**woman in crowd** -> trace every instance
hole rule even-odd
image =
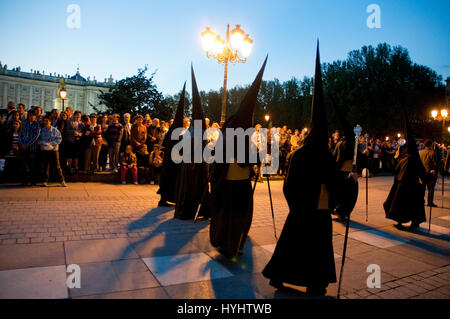
[[[145,143],[147,138],[147,129],[143,124],[143,117],[139,114],[136,118],[136,123],[132,125],[131,132],[131,144],[133,148],[134,152],[135,151]]]
[[[98,120],[97,120],[101,128],[102,132],[102,144],[100,148],[99,157],[99,171],[105,171],[106,169],[107,163],[108,149],[108,145],[106,137],[105,139],[107,128],[108,130],[108,117],[105,115],[99,115]]]
[[[161,169],[163,162],[164,157],[164,153],[161,149],[161,146],[157,144],[156,143],[153,147],[153,151],[151,152],[150,157],[151,173],[153,181],[150,183],[153,184],[159,185],[160,179]]]
[[[87,146],[85,152],[85,170],[89,172],[90,171],[99,171],[99,155],[101,147],[103,143],[102,133],[102,129],[101,125],[97,124],[97,118],[96,114],[91,114],[90,119],[90,124],[86,128],[86,134],[90,134],[90,142]]]

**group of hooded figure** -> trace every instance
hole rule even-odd
[[[301,147],[292,155],[283,187],[283,192],[289,207],[289,213],[271,259],[263,270],[263,274],[276,289],[284,289],[286,284],[306,287],[309,295],[324,295],[328,284],[337,282],[332,237],[332,214],[337,214],[342,221],[348,219],[358,196],[358,187],[354,153],[355,141],[352,129],[334,102],[335,110],[344,129],[345,137],[336,147],[335,157],[328,150],[328,131],[319,52],[317,45],[316,64],[310,126],[310,130]],[[159,192],[161,199],[158,206],[175,206],[175,218],[191,220],[199,216],[210,219],[210,242],[224,256],[231,259],[241,255],[252,223],[254,188],[251,183],[254,163],[250,162],[250,153],[254,150],[247,136],[245,161],[225,161],[208,164],[203,160],[199,164],[193,161],[193,150],[191,163],[183,162],[177,164],[170,155],[165,158],[162,168]],[[406,116],[407,142],[400,150],[400,158],[395,174],[393,187],[384,205],[386,217],[404,223],[412,220],[416,224],[424,221],[425,216],[423,196],[424,188],[420,180],[424,171],[414,143],[413,134]],[[173,124],[166,135],[163,145],[167,155],[171,153],[179,138],[194,138],[195,130],[201,129],[201,137],[206,128],[204,115],[194,73],[192,67],[192,119],[201,121],[201,128],[194,126],[187,136],[173,136],[177,129],[182,128],[185,104],[185,84],[181,95]],[[227,145],[225,130],[229,128],[245,130],[253,126],[253,113],[266,64],[267,58],[235,114],[228,118],[222,127],[223,145]],[[204,143],[198,147],[206,147]]]

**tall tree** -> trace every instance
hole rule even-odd
[[[107,113],[117,113],[121,114],[125,113],[129,113],[133,115],[150,113],[153,117],[157,117],[163,119],[169,119],[172,115],[172,111],[166,100],[164,100],[162,95],[158,90],[153,80],[155,73],[152,73],[149,77],[145,76],[148,69],[146,65],[143,69],[138,69],[137,75],[120,80],[107,92],[100,91],[101,93],[99,97],[101,104],[105,105],[107,109]]]

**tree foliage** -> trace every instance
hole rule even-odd
[[[442,81],[442,77],[428,67],[416,64],[411,59],[407,50],[399,46],[392,47],[384,42],[376,47],[370,46],[365,46],[349,53],[347,59],[330,63],[323,63],[322,68],[325,97],[331,130],[339,127],[334,111],[331,105],[331,97],[339,105],[352,125],[358,123],[366,130],[374,134],[384,135],[402,127],[402,107],[406,108],[416,131],[421,132],[421,125],[429,116],[430,109],[442,103],[445,97],[445,88]],[[273,124],[277,126],[286,125],[291,128],[302,128],[308,126],[310,119],[313,85],[313,77],[305,77],[300,80],[295,77],[282,83],[277,79],[262,82],[255,111],[254,118],[255,123],[263,123],[265,114],[270,114]],[[205,113],[212,121],[220,122],[222,89],[205,92],[200,92]],[[237,86],[227,91],[227,116],[233,114],[237,109],[249,86]]]
[[[107,109],[107,113],[120,113],[118,114],[130,113],[131,115],[144,114],[148,113],[155,117],[166,119],[172,117],[172,111],[166,100],[158,90],[153,80],[155,73],[151,73],[150,77],[145,76],[148,69],[146,65],[143,69],[138,69],[137,75],[120,80],[107,92],[101,91],[100,98],[101,104],[105,105]]]

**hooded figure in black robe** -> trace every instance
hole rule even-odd
[[[233,163],[227,163],[224,158],[224,163],[213,162],[211,172],[211,186],[212,206],[210,230],[210,239],[213,246],[218,248],[219,252],[227,258],[231,258],[240,255],[250,229],[253,213],[253,194],[251,182],[252,172],[252,167],[255,163],[250,162],[251,155],[256,156],[256,147],[251,146],[250,136],[246,136],[245,143],[245,148],[244,161],[238,163],[235,157]],[[226,129],[230,128],[234,129],[241,128],[245,131],[253,126],[253,113],[267,60],[267,56],[263,65],[257,76],[240,105],[238,111],[225,122],[222,128],[222,136],[218,142],[224,144],[224,157],[226,156]],[[237,144],[235,138],[234,145],[234,155],[237,156]]]
[[[336,282],[336,276],[332,237],[332,228],[331,211],[337,206],[332,200],[345,181],[345,177],[341,173],[337,166],[336,162],[328,148],[328,133],[323,91],[319,51],[319,44],[317,44],[317,52],[312,109],[311,129],[302,146],[292,156],[283,189],[290,211],[275,249],[273,256],[263,271],[263,275],[270,279],[270,284],[276,288],[283,289],[283,283],[307,287],[307,293],[314,295],[325,295],[327,284]]]
[[[345,117],[343,112],[336,102],[333,97],[330,96],[335,112],[342,127],[344,135],[336,144],[333,154],[338,168],[343,176],[347,177],[349,173],[355,171],[356,167],[353,167],[353,164],[355,152],[355,137],[354,132]],[[353,179],[346,179],[343,186],[336,195],[336,207],[332,213],[337,215],[341,221],[345,221],[350,215],[357,201],[359,190],[358,182]]]
[[[386,218],[391,219],[398,222],[397,228],[403,229],[402,223],[412,222],[410,229],[414,229],[418,228],[420,223],[426,221],[426,218],[424,205],[425,185],[424,181],[426,172],[419,155],[410,123],[406,111],[404,110],[406,129],[406,144],[400,147],[396,156],[398,163],[394,171],[394,183],[386,200],[383,206],[386,214]]]
[[[205,120],[193,68],[191,68],[192,80],[192,117],[193,123],[189,130],[190,137],[184,134],[183,138],[191,138],[191,158],[190,163],[182,161],[177,178],[175,199],[176,198],[175,218],[185,220],[194,219],[200,204],[205,200],[205,196],[209,196],[208,187],[208,181],[207,166],[203,158],[200,159],[201,163],[195,163],[194,155],[197,149],[203,155],[203,149],[206,144],[203,138],[204,132],[206,128]],[[201,121],[200,131],[196,133],[202,135],[202,141],[198,145],[194,143],[195,129],[195,121]],[[205,217],[209,215],[206,205],[202,205],[199,214]]]
[[[166,134],[162,145],[165,152],[165,159],[162,166],[160,178],[160,187],[157,193],[161,195],[159,206],[173,206],[169,203],[175,203],[175,191],[177,175],[180,164],[176,164],[172,159],[171,154],[173,147],[178,141],[171,138],[174,130],[183,127],[185,92],[186,83],[185,83],[182,91],[175,116],[174,121]]]

